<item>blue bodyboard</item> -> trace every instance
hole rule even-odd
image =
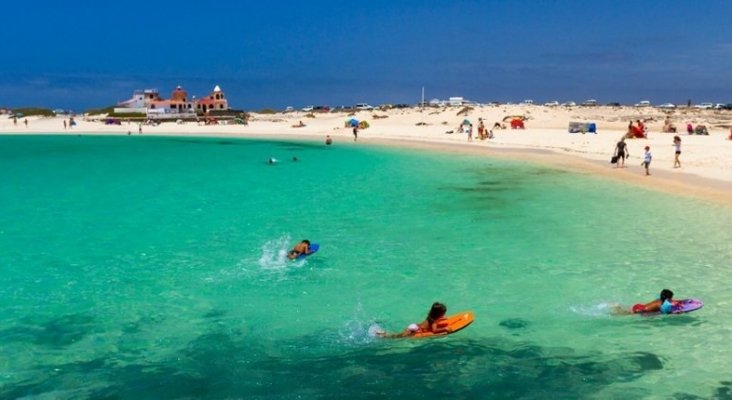
[[[302,254],[297,257],[296,256],[296,260],[300,260],[304,259],[309,256],[315,253],[319,250],[319,244],[315,243],[314,243],[309,246],[309,248],[310,252],[307,254]]]

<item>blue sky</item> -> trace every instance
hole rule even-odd
[[[158,88],[166,96],[178,83],[194,95],[205,95],[218,83],[234,107],[253,110],[268,107],[370,103],[417,103],[423,85],[428,99],[461,96],[477,101],[566,100],[633,103],[645,99],[655,102],[732,102],[732,0],[678,1],[459,1],[365,0],[357,2],[335,1],[150,1],[102,2],[29,0],[2,5],[0,68],[0,106],[42,106],[80,110],[113,104],[129,97],[133,89]]]

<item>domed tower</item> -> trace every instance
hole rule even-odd
[[[171,100],[173,101],[182,102],[186,102],[187,100],[187,91],[183,90],[181,86],[177,86],[175,90],[172,92],[171,96]]]
[[[197,101],[196,108],[199,111],[205,113],[212,110],[219,110],[221,111],[229,109],[228,101],[225,96],[224,93],[218,85],[216,85],[212,92],[207,96]]]

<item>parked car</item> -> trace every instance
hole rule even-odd
[[[330,111],[330,107],[326,105],[324,106],[315,106],[312,111],[315,112],[326,113]]]
[[[695,106],[695,108],[700,109],[711,109],[715,106],[714,105],[713,103],[704,102],[706,103],[701,103]]]
[[[607,103],[606,106],[613,107],[619,107],[622,105],[618,102],[609,102],[611,103]]]
[[[368,111],[373,109],[373,107],[366,103],[358,103],[353,107],[357,110],[366,110]]]
[[[715,103],[714,109],[725,109],[726,104],[721,103],[717,103],[716,105]]]
[[[291,106],[287,106],[284,111],[286,113],[293,112],[294,110],[295,109]]]
[[[576,103],[572,101],[571,101],[560,104],[563,107],[572,107],[576,106]]]
[[[672,103],[665,103],[658,106],[656,107],[663,109],[675,109],[676,107],[676,105]]]
[[[314,110],[314,106],[310,105],[310,106],[303,107],[301,110],[304,112],[312,112]]]
[[[647,107],[651,106],[651,102],[647,100],[643,100],[638,103],[635,104],[635,107]]]
[[[559,102],[557,101],[551,101],[543,104],[545,105],[544,106],[550,107],[554,107],[559,106]]]
[[[592,107],[593,106],[597,106],[597,100],[593,99],[589,99],[585,101],[580,105],[584,106],[588,106]]]
[[[527,105],[533,105],[533,100],[529,99],[527,99],[523,101],[522,104]]]

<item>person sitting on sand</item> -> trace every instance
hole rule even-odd
[[[301,121],[298,122],[300,123],[293,125],[292,124],[292,128],[296,128],[305,127],[306,125]]]
[[[664,121],[664,125],[662,129],[663,133],[676,133],[677,129],[675,125],[671,122],[669,117],[667,116]]]
[[[394,334],[389,334],[382,332],[377,333],[378,336],[392,338],[397,338],[413,336],[418,333],[430,332],[437,333],[444,331],[444,329],[439,326],[446,321],[445,317],[447,310],[447,306],[439,302],[434,302],[425,320],[418,324],[414,323],[410,324],[403,332]]]
[[[332,143],[332,139],[329,134],[328,136],[327,134],[325,142],[326,145],[331,145]]]
[[[296,244],[293,248],[288,254],[288,259],[293,260],[302,255],[310,254],[310,240],[302,240],[300,243]]]

